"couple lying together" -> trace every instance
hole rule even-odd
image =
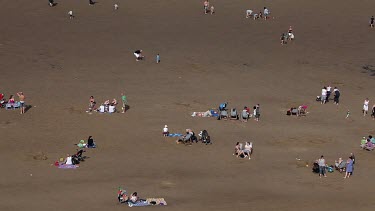
[[[232,155],[236,155],[238,157],[243,158],[247,158],[251,159],[251,155],[253,150],[253,143],[251,142],[245,142],[245,143],[244,147],[243,144],[239,142],[237,142],[235,148],[235,153]]]

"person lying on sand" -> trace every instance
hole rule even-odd
[[[142,60],[144,57],[143,55],[142,57],[142,50],[137,50],[134,52],[135,58],[136,56],[136,61]]]

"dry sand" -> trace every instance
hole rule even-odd
[[[0,179],[0,210],[117,210],[130,209],[116,203],[116,187],[122,186],[145,197],[165,197],[168,207],[132,208],[142,210],[326,210],[372,210],[374,206],[374,153],[361,151],[358,146],[361,137],[375,132],[371,118],[361,116],[362,103],[367,96],[373,105],[374,76],[362,66],[374,65],[375,30],[367,26],[369,16],[374,15],[375,1],[320,0],[308,1],[293,0],[269,1],[211,0],[216,10],[216,15],[203,15],[202,1],[146,1],[119,1],[119,11],[113,11],[114,0],[102,1],[91,7],[88,2],[72,0],[58,1],[57,7],[49,8],[46,1],[2,0],[0,4],[0,51],[1,91],[8,96],[19,91],[25,92],[28,104],[34,106],[23,116],[17,111],[0,110],[0,157],[2,161]],[[228,101],[231,108],[261,104],[261,121],[244,123],[228,121],[218,121],[212,118],[191,118],[190,113],[216,107],[221,101]],[[323,153],[330,165],[339,157],[346,158],[350,152],[355,153],[357,160],[354,177],[344,180],[337,171],[322,179],[311,173],[311,168],[301,167],[306,162],[311,162]],[[49,165],[57,159],[75,151],[74,144],[92,134],[100,148],[85,152],[90,158],[75,170],[61,170]],[[174,138],[163,138],[160,133],[164,124],[168,124],[172,132],[182,132],[186,127],[196,130],[207,129],[212,137],[214,144],[210,146],[195,144],[190,147],[174,144]],[[101,115],[97,113],[90,115],[85,112],[89,96],[94,95],[98,102],[119,97],[124,89],[131,108],[126,114]],[[323,85],[339,86],[342,94],[340,106],[318,104],[315,100]],[[232,154],[235,141],[253,140],[255,151],[252,161],[237,159]],[[267,21],[245,19],[245,9],[259,10],[267,5],[275,19]],[[288,107],[308,104],[310,113],[302,119],[284,115]],[[280,46],[279,37],[291,24],[294,29],[296,41],[285,46]],[[145,61],[137,62],[132,54],[135,49],[144,49]],[[45,153],[48,160],[36,160],[32,157],[41,152]],[[71,9],[77,17],[69,21],[67,13]],[[157,65],[154,58],[158,52],[161,56],[161,63]],[[347,121],[344,116],[349,108],[352,117]],[[304,161],[297,163],[296,156]]]

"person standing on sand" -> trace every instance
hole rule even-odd
[[[73,11],[70,10],[68,13],[70,19],[74,19]]]
[[[366,116],[368,112],[369,106],[369,100],[370,99],[366,98],[363,105],[363,115]]]
[[[121,93],[122,105],[122,113],[125,113],[126,111],[127,102],[127,98],[124,93],[125,92]]]
[[[375,120],[375,103],[372,108],[372,110],[371,115],[373,120]]]
[[[321,93],[321,104],[325,104],[326,103],[327,93],[327,88],[325,87],[323,87]]]
[[[321,178],[322,176],[327,177],[326,174],[325,170],[326,166],[326,164],[323,154],[320,158],[319,160],[318,158],[319,172],[319,177]]]
[[[348,178],[352,175],[353,169],[353,160],[350,156],[348,160],[347,159],[346,168],[346,172],[344,178]]]
[[[334,95],[335,93],[334,98],[334,104],[339,105],[339,99],[341,94],[338,88],[336,87],[334,87]]]
[[[374,28],[374,17],[373,15],[370,19],[370,27],[373,28]]]
[[[17,94],[19,98],[21,113],[22,114],[26,113],[25,112],[25,97],[23,93],[24,92],[18,92]]]
[[[114,10],[118,10],[119,7],[118,4],[114,4]]]
[[[331,90],[332,88],[329,84],[327,87],[327,95],[326,102],[329,102],[329,99],[331,95]]]
[[[160,62],[160,55],[158,53],[156,56],[156,63],[159,64]]]

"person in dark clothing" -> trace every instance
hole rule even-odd
[[[373,15],[370,19],[370,27],[373,28],[374,28],[374,17]]]
[[[341,94],[338,88],[336,86],[334,89],[334,94],[335,92],[334,97],[334,104],[338,105],[339,103],[339,99]]]
[[[94,5],[96,3],[92,0],[89,0],[89,5]]]
[[[96,148],[96,145],[93,138],[91,137],[93,136],[89,136],[87,142],[87,147],[90,148]]]
[[[51,7],[55,6],[54,0],[49,0],[49,6]]]
[[[136,56],[136,61],[142,60],[144,57],[142,54],[142,50],[137,50],[134,52],[135,58]]]

